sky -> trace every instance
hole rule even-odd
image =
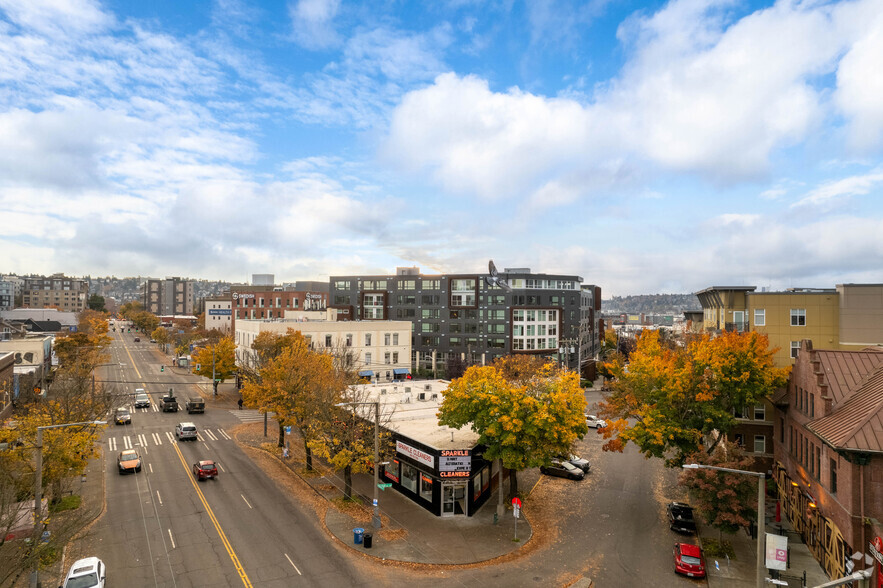
[[[491,258],[498,267],[577,275],[611,295],[693,292],[711,286],[814,287],[883,282],[883,1],[576,0],[436,0],[432,2],[316,0],[264,1],[0,0],[0,273],[176,277],[244,282],[257,273],[272,273],[277,281],[326,280],[330,275],[392,274],[398,266],[419,266],[424,274],[486,272]]]

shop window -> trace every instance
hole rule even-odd
[[[418,478],[419,474],[418,470],[409,464],[405,463],[402,464],[401,481],[401,485],[417,495],[418,489]]]
[[[398,472],[399,472],[399,462],[396,458],[384,465],[384,476],[389,479],[393,481],[398,483],[400,480]]]
[[[427,501],[432,502],[432,486],[433,482],[432,478],[424,474],[420,474],[420,497]]]

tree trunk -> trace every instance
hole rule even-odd
[[[302,434],[303,441],[305,454],[306,468],[309,471],[313,470],[312,459],[312,454],[311,449],[308,444],[308,440],[306,436]]]
[[[279,424],[278,446],[279,447],[284,447],[284,436],[285,438],[284,428],[282,424]]]
[[[510,493],[509,498],[511,499],[517,496],[518,491],[517,474],[517,470],[511,469],[509,470],[510,478]]]
[[[352,497],[352,483],[351,466],[347,465],[344,469],[344,495],[347,500],[350,500]]]

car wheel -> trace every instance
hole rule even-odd
[[[142,466],[139,466],[135,469],[136,473],[140,473],[142,468],[140,467]]]

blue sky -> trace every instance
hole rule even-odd
[[[883,261],[883,2],[675,0],[670,2],[597,1],[451,1],[350,3],[342,0],[180,2],[176,1],[0,0],[0,271],[245,280],[253,273],[274,273],[279,281],[326,279],[330,274],[393,273],[396,267],[418,265],[424,273],[484,271],[490,258],[500,267],[528,267],[537,272],[578,274],[608,295],[694,291],[710,286],[831,287],[840,282],[880,282]]]

